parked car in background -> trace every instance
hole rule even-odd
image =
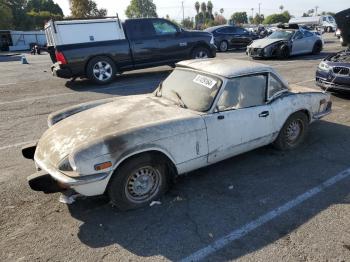
[[[231,48],[240,48],[245,47],[251,43],[254,40],[259,38],[258,35],[243,28],[235,26],[227,25],[222,25],[218,26],[212,27],[206,29],[205,31],[213,34],[214,38],[215,44],[218,48],[219,51],[224,52]]]
[[[277,30],[267,37],[263,39],[255,40],[247,47],[246,54],[253,58],[265,58],[276,57],[284,59],[290,57],[288,56],[311,53],[314,54],[318,54],[322,51],[323,47],[323,42],[322,37],[318,35],[307,30],[299,29],[281,29]]]
[[[51,21],[44,27],[48,41],[48,48],[54,63],[52,70],[53,74],[63,78],[86,77],[98,84],[105,84],[111,82],[116,75],[126,71],[143,68],[164,65],[174,66],[177,61],[187,59],[216,57],[216,48],[212,34],[200,31],[186,31],[170,21],[159,18],[130,19],[122,23],[116,18],[105,18],[101,19],[72,20],[60,21]]]
[[[70,188],[83,195],[90,196],[107,194],[114,205],[123,210],[138,208],[158,199],[166,190],[169,183],[174,177],[271,143],[281,150],[292,150],[302,144],[310,124],[331,112],[331,103],[329,94],[299,86],[288,86],[287,82],[270,66],[246,61],[230,59],[199,59],[179,62],[176,68],[164,81],[153,94],[118,97],[94,101],[64,109],[49,116],[49,128],[35,145],[23,149],[22,153],[26,158],[34,159],[37,172],[28,178],[30,187],[34,190],[50,193],[62,191]]]

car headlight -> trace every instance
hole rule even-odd
[[[73,171],[72,165],[71,164],[69,160],[69,157],[66,157],[59,163],[58,168],[59,170],[64,171]]]
[[[73,170],[76,171],[77,169],[76,164],[72,156],[70,156],[68,157],[69,163],[70,165]]]
[[[322,61],[319,65],[318,68],[323,71],[328,72],[331,70],[331,66],[330,66],[326,63]]]
[[[210,44],[214,45],[215,43],[213,34],[211,37]]]

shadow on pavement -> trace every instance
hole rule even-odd
[[[291,152],[277,151],[269,146],[241,155],[193,172],[186,176],[180,177],[178,181],[162,200],[162,204],[128,212],[120,212],[110,206],[106,197],[81,199],[69,207],[72,216],[82,222],[78,235],[81,242],[92,248],[100,248],[115,244],[137,256],[144,257],[159,255],[171,260],[179,260],[204,247],[234,230],[300,195],[346,169],[350,158],[350,127],[325,121],[321,121],[310,126],[310,132],[303,146]],[[213,261],[235,259],[260,249],[287,235],[330,206],[340,203],[349,203],[349,180],[345,180],[309,200],[231,244],[229,249],[223,255],[220,251],[213,255],[218,257]],[[119,257],[116,250],[115,256]]]

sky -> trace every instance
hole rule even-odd
[[[249,17],[252,13],[252,8],[254,8],[254,14],[258,13],[259,3],[261,3],[260,7],[261,13],[267,15],[280,12],[279,8],[280,4],[284,6],[284,10],[288,10],[293,16],[300,16],[309,9],[313,9],[318,5],[318,12],[326,11],[329,12],[337,12],[345,9],[350,8],[350,0],[277,0],[211,0],[214,6],[214,12],[219,10],[220,8],[224,8],[224,16],[228,18],[235,12],[239,12],[246,11]],[[159,17],[164,17],[168,14],[170,18],[178,21],[182,20],[182,0],[153,0],[157,7],[157,12]],[[99,8],[107,8],[109,16],[114,16],[118,12],[120,18],[125,19],[125,10],[131,0],[95,0]],[[192,17],[195,15],[194,0],[183,0],[184,12],[185,17]],[[58,3],[66,16],[70,14],[69,5],[69,0],[54,0],[54,2]]]

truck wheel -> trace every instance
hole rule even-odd
[[[303,141],[307,133],[308,129],[308,118],[305,113],[301,112],[296,112],[289,117],[281,129],[277,138],[273,144],[277,149],[282,150],[290,150],[295,148],[299,146]]]
[[[87,66],[87,70],[86,73],[88,78],[93,81],[97,84],[101,85],[109,83],[115,78],[115,74],[117,73],[117,70],[114,62],[110,58],[101,56],[99,56],[90,60]]]
[[[128,210],[137,208],[148,205],[151,201],[156,200],[165,192],[168,186],[168,169],[165,161],[162,161],[161,157],[154,158],[149,154],[142,154],[142,155],[132,158],[120,166],[113,175],[109,184],[107,191],[111,201],[119,210]]]
[[[210,52],[208,48],[204,47],[196,47],[192,52],[192,56],[191,54],[192,59],[202,59],[210,57]]]
[[[219,47],[220,52],[226,52],[228,49],[228,42],[224,40],[220,42]]]
[[[312,52],[312,54],[319,54],[321,52],[322,48],[322,43],[319,41],[317,41],[314,45]]]

